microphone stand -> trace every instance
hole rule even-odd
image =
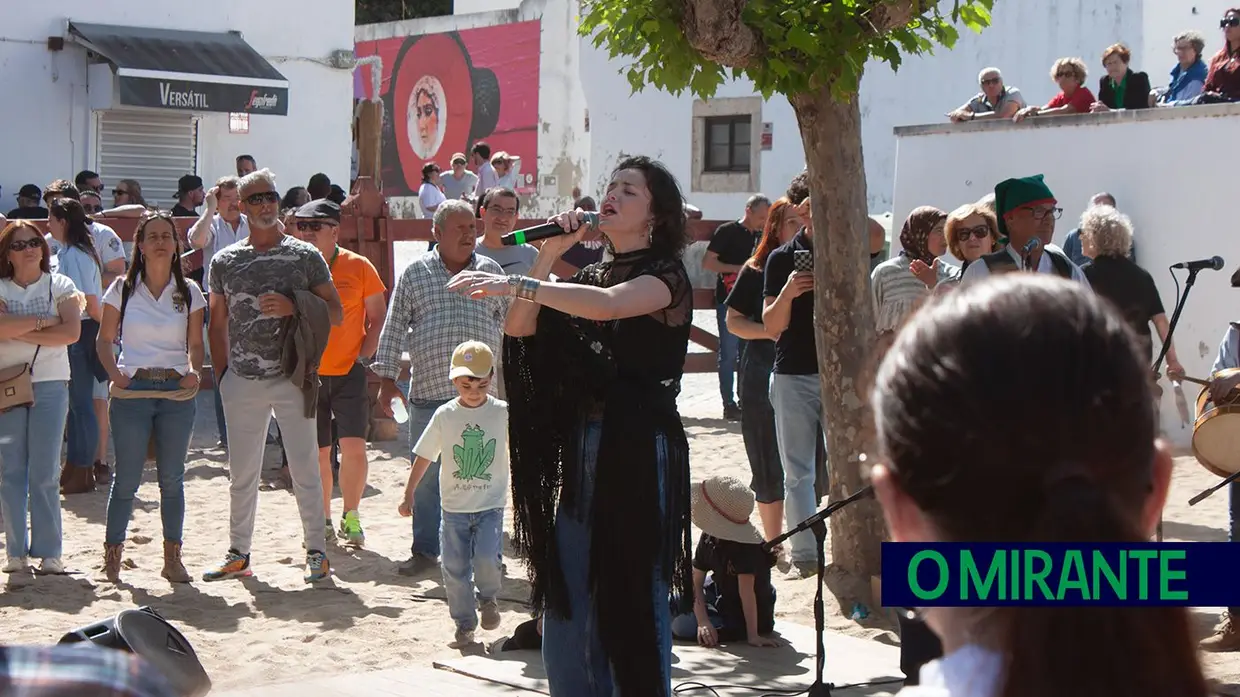
[[[1194,285],[1197,275],[1202,268],[1190,266],[1183,293],[1179,297],[1169,324],[1168,332],[1158,356],[1153,365],[1152,370],[1156,381],[1161,377],[1161,366],[1170,348],[1173,336],[1190,292]],[[1221,484],[1212,489],[1199,495],[1190,502],[1190,506],[1207,497],[1223,485]],[[1163,542],[1163,521],[1161,512],[1157,528],[1157,542]],[[1174,279],[1174,273],[1170,270]]]
[[[873,487],[868,485],[846,498],[832,503],[803,521],[790,530],[762,545],[764,550],[768,552],[781,543],[794,535],[810,529],[815,536],[817,551],[817,590],[814,603],[816,642],[816,680],[807,692],[807,697],[830,697],[832,685],[823,681],[825,658],[824,635],[825,631],[825,614],[823,596],[824,588],[826,528],[826,519],[842,508],[861,499],[873,495]]]

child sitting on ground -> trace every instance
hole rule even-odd
[[[476,610],[480,604],[482,629],[497,629],[501,620],[497,604],[501,583],[502,532],[508,481],[508,404],[488,394],[494,373],[494,355],[488,346],[480,342],[464,342],[452,354],[450,377],[460,396],[438,408],[413,449],[414,460],[398,513],[406,517],[417,514],[412,508],[413,494],[431,463],[446,453],[440,475],[441,519],[441,570],[450,614],[457,628],[451,648],[462,648],[473,643],[478,621]],[[475,583],[481,602],[475,601]]]
[[[701,646],[714,647],[722,643],[745,639],[753,646],[780,646],[779,642],[767,636],[773,631],[775,595],[770,579],[776,557],[762,548],[763,538],[750,520],[754,505],[754,495],[748,486],[734,477],[713,477],[692,488],[692,523],[702,531],[693,560],[694,599],[693,612],[680,615],[673,620],[672,633],[675,638],[685,640],[696,639]],[[713,608],[708,606],[707,579],[713,584]]]

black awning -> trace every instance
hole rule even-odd
[[[288,83],[284,76],[235,32],[201,32],[69,22],[70,38],[114,65],[119,84],[120,103],[125,105],[207,112],[245,112],[259,114],[288,115]]]

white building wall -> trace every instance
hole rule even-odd
[[[96,168],[91,111],[88,107],[86,53],[80,46],[67,41],[64,51],[47,51],[47,37],[67,37],[67,21],[205,31],[238,31],[289,80],[289,112],[287,116],[251,116],[249,135],[229,135],[228,114],[204,114],[199,130],[199,174],[207,180],[235,172],[234,158],[240,153],[254,154],[260,165],[273,169],[282,188],[305,184],[311,175],[321,171],[344,185],[350,174],[352,72],[324,65],[332,51],[352,49],[353,3],[342,0],[273,0],[257,3],[240,0],[218,0],[205,10],[150,0],[102,3],[83,0],[67,0],[62,3],[26,6],[21,12],[8,12],[0,31],[0,90],[10,98],[0,130],[0,209],[14,208],[17,189],[27,182],[43,186],[57,178],[72,178],[79,170]],[[315,17],[290,28],[288,17]],[[158,201],[161,206],[170,207],[174,201]]]
[[[1133,220],[1139,264],[1152,273],[1169,317],[1175,308],[1176,285],[1166,268],[1177,262],[1220,255],[1228,262],[1223,272],[1202,271],[1173,337],[1179,358],[1190,376],[1207,378],[1227,322],[1235,319],[1238,292],[1229,286],[1230,275],[1240,264],[1240,238],[1234,232],[1234,218],[1218,203],[1234,199],[1232,180],[1226,173],[1233,154],[1240,158],[1240,145],[1233,136],[1240,126],[1240,105],[1217,105],[1035,120],[1027,124],[981,123],[954,128],[937,126],[907,129],[899,132],[899,165],[895,189],[895,217],[900,221],[917,205],[934,205],[946,210],[981,197],[1003,178],[1043,173],[1065,212],[1056,225],[1055,242],[1060,244],[1077,222],[1092,193],[1103,190],[1113,193],[1121,210]],[[1169,389],[1162,402],[1162,427],[1176,446],[1187,446],[1193,426],[1182,424]],[[1184,153],[1209,153],[1186,168]],[[1190,402],[1197,396],[1197,387],[1184,385]],[[1176,272],[1183,288],[1184,272]]]

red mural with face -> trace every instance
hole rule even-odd
[[[355,47],[356,57],[378,56],[383,64],[379,98],[383,101],[382,188],[386,196],[407,196],[415,194],[422,182],[422,166],[431,161],[447,172],[453,152],[468,154],[475,143],[485,141],[494,153],[505,151],[521,161],[516,181],[518,193],[534,193],[537,187],[538,103],[541,26],[538,20],[462,31],[359,42]],[[355,71],[355,99],[372,99],[371,72],[376,66],[366,65]]]

